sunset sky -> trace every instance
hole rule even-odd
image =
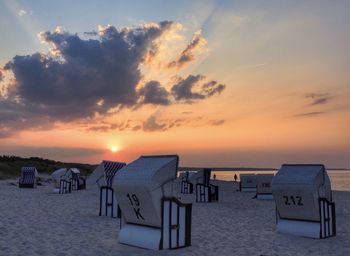
[[[350,1],[160,1],[88,1],[0,0],[0,154],[36,156],[65,161],[98,163],[103,159],[130,161],[142,154],[179,154],[182,166],[215,166],[278,167],[283,163],[323,163],[330,167],[350,167]]]

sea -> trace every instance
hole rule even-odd
[[[350,191],[350,170],[333,170],[329,169],[331,170],[327,170],[327,172],[330,178],[331,182],[332,190],[343,191]],[[236,173],[239,178],[239,174],[276,174],[277,170],[245,170],[223,171],[218,171],[212,170],[211,174],[211,178],[213,179],[215,174],[215,178],[218,180],[232,181],[234,180],[234,176]]]

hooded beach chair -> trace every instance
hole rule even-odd
[[[190,181],[189,183],[189,177],[191,174],[187,171],[183,173],[182,172],[179,178],[181,179],[181,193],[184,194],[192,194],[193,192],[193,185]]]
[[[192,204],[182,204],[174,195],[175,187],[174,182],[176,178],[179,159],[177,155],[169,155],[167,156],[143,156],[127,165],[118,171],[114,178],[113,186],[122,215],[121,222],[121,227],[118,239],[120,243],[155,250],[180,248],[191,245],[191,218]]]
[[[273,179],[272,184],[272,190],[274,199],[276,203],[276,211],[277,231],[284,233],[319,239],[334,236],[336,235],[335,204],[332,200],[331,184],[324,165],[309,165],[305,164],[293,165],[284,164]]]
[[[55,193],[64,194],[70,193],[74,190],[78,190],[85,189],[86,187],[86,183],[84,178],[80,176],[80,172],[79,169],[75,168],[62,168],[53,172],[51,175],[54,181],[54,188],[53,192]]]
[[[53,191],[54,193],[65,194],[71,193],[72,189],[72,184],[70,178],[71,180],[72,175],[69,169],[65,168],[60,168],[52,173],[51,176],[54,182],[54,186]]]
[[[257,190],[256,185],[257,187],[257,178],[255,174],[240,174],[240,180],[239,187],[239,191],[244,192],[256,192]]]
[[[272,189],[272,185],[271,185],[274,175],[272,174],[257,174],[256,177],[257,182],[256,189],[257,189],[256,198],[259,200],[273,200]]]
[[[70,174],[70,178],[69,180],[71,183],[71,190],[79,190],[86,189],[86,181],[80,174],[80,170],[76,168],[70,168],[69,170]]]
[[[211,170],[212,169],[205,168],[204,169],[197,172],[189,176],[189,181],[193,184],[195,184],[196,191],[196,202],[214,202],[219,200],[219,193],[218,186],[216,186],[212,184],[210,184]]]
[[[118,170],[125,166],[125,163],[109,161],[104,161],[95,169],[99,168],[100,169],[99,173],[103,174],[96,180],[96,182],[100,188],[100,199],[99,216],[103,215],[113,217],[120,217],[120,212],[117,201],[114,195],[114,191],[112,186],[114,177]]]
[[[38,174],[37,169],[34,167],[22,167],[21,170],[21,176],[19,180],[19,188],[35,188],[37,184],[37,180]]]
[[[53,180],[53,186],[54,184],[53,192],[62,194],[71,193],[71,184],[69,180],[69,174],[67,168],[60,168],[52,173],[51,176]]]

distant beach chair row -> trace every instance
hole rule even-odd
[[[205,169],[194,172],[186,172],[180,177],[181,181],[181,193],[186,194],[191,194],[195,191],[196,195],[196,202],[214,202],[219,200],[219,187],[210,183],[211,169],[207,168],[203,168]],[[195,186],[195,190],[194,189]]]
[[[260,200],[273,200],[272,191],[272,180],[274,176],[273,174],[240,174],[239,191],[244,192],[254,192],[256,193],[255,198],[259,199]]]
[[[276,215],[277,231],[284,233],[313,238],[324,238],[331,237],[336,235],[335,204],[332,200],[332,193],[330,180],[326,171],[324,165],[296,164],[292,165],[284,164],[280,169],[275,176],[271,174],[240,174],[240,180],[239,191],[246,192],[256,192],[257,199],[274,199],[276,204]]]
[[[80,170],[76,168],[62,168],[55,171],[50,175],[53,179],[54,183],[54,187],[53,191],[54,193],[65,194],[71,193],[72,191],[81,190],[86,188],[86,182],[84,178],[80,176]]]

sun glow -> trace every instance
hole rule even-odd
[[[119,151],[119,148],[116,146],[111,146],[111,149],[110,147],[111,152],[115,153]]]

